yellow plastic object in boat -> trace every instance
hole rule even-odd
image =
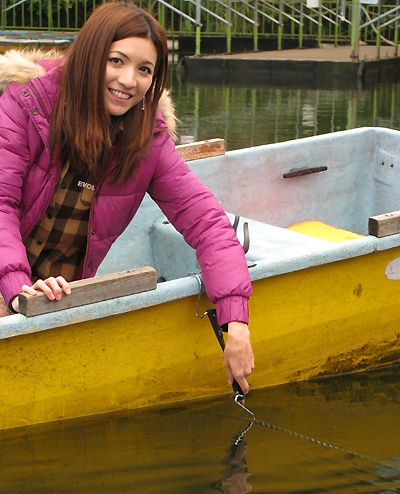
[[[287,229],[325,240],[333,242],[340,242],[354,239],[358,238],[362,238],[363,236],[356,233],[345,230],[331,226],[317,220],[313,220],[311,221],[307,221],[296,224],[289,227]]]

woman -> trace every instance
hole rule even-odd
[[[247,377],[255,364],[249,340],[247,302],[252,290],[243,251],[225,214],[215,198],[190,170],[176,152],[172,137],[175,123],[170,102],[166,94],[167,74],[167,41],[162,28],[152,16],[128,2],[115,2],[98,7],[83,27],[65,59],[36,60],[41,56],[34,53],[29,60],[23,55],[16,67],[17,54],[5,55],[0,62],[1,81],[6,87],[0,101],[0,290],[10,310],[17,313],[19,292],[34,294],[41,289],[51,301],[60,299],[62,291],[70,293],[69,281],[93,276],[113,243],[132,220],[146,192],[155,200],[170,221],[196,251],[208,297],[215,303],[220,324],[228,323],[228,339],[224,355],[229,385],[235,378],[246,394],[248,390]],[[82,182],[93,184],[91,189],[79,187]]]

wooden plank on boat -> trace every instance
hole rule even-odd
[[[178,153],[183,159],[187,161],[196,159],[225,154],[225,140],[220,138],[213,139],[175,146]]]
[[[19,294],[19,312],[28,317],[61,310],[125,296],[155,289],[157,285],[157,274],[155,268],[146,266],[117,273],[76,281],[70,283],[71,291],[70,295],[62,294],[62,298],[57,301],[50,301],[44,293],[39,291],[37,295],[23,294]]]
[[[380,215],[374,216],[369,218],[369,234],[378,237],[378,238],[400,233],[400,211],[393,212],[387,213]]]

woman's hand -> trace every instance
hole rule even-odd
[[[63,277],[59,276],[55,278],[51,277],[44,280],[37,280],[32,286],[24,285],[22,287],[22,293],[27,293],[32,295],[36,295],[38,290],[43,291],[49,300],[61,300],[62,290],[67,295],[71,294],[71,289],[67,281]],[[18,297],[16,297],[12,303],[14,310],[18,312]]]
[[[254,357],[250,342],[250,334],[246,324],[240,322],[235,321],[228,323],[228,340],[223,354],[224,362],[228,378],[228,384],[232,385],[234,380],[235,379],[245,394],[247,394],[249,387],[246,379],[254,367]]]

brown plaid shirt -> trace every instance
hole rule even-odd
[[[94,184],[89,175],[85,177],[74,173],[67,162],[62,169],[61,176],[50,204],[43,218],[39,221],[30,234],[24,241],[29,263],[32,270],[32,281],[39,279],[45,279],[51,276],[62,276],[68,281],[72,281],[86,250],[90,209],[94,193]]]

